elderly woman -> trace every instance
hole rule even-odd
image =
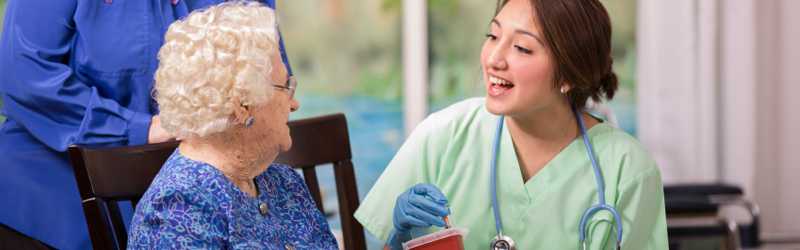
[[[163,128],[183,140],[179,147],[167,161],[137,206],[130,230],[129,248],[138,249],[220,249],[224,248],[269,249],[337,249],[337,244],[323,216],[317,209],[301,177],[288,166],[271,163],[279,153],[290,148],[292,142],[287,124],[289,114],[300,106],[293,96],[296,85],[290,79],[280,57],[275,14],[267,7],[253,2],[229,2],[190,14],[186,19],[172,24],[166,34],[165,43],[159,53],[160,64],[156,74],[156,99],[160,106]]]

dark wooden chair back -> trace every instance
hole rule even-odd
[[[94,249],[126,249],[127,241],[127,232],[119,208],[118,202],[129,201],[135,206],[165,162],[180,143],[176,141],[138,146],[131,146],[107,148],[93,148],[73,146],[68,149],[69,157],[73,167],[92,244]]]
[[[353,165],[351,160],[352,156],[346,119],[342,113],[293,121],[289,122],[293,144],[292,148],[279,156],[276,162],[284,163],[302,170],[305,181],[320,211],[324,213],[319,183],[317,178],[316,166],[331,163],[333,167],[341,222],[344,240],[344,249],[353,249],[357,250],[366,249],[363,227],[353,216],[359,204],[359,199],[356,184]]]

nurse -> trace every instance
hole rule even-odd
[[[166,141],[172,138],[160,128],[156,105],[151,96],[154,72],[157,67],[157,53],[169,24],[194,10],[218,3],[223,0],[198,1],[194,0],[83,0],[12,0],[8,3],[0,49],[0,92],[4,101],[3,113],[8,117],[0,129],[0,220],[2,235],[8,235],[7,227],[59,249],[91,249],[88,233],[75,180],[65,152],[70,145],[111,146],[136,145]],[[274,8],[274,0],[266,0],[267,5]]]
[[[442,218],[447,215],[452,226],[469,229],[464,241],[466,249],[488,249],[497,235],[494,212],[501,214],[502,234],[513,239],[517,249],[580,249],[580,221],[586,209],[597,204],[599,199],[593,167],[579,127],[583,123],[601,174],[597,178],[605,182],[605,203],[621,214],[619,221],[607,210],[590,216],[585,227],[587,249],[615,249],[618,222],[622,225],[621,249],[668,249],[662,186],[659,169],[643,147],[631,136],[586,113],[584,107],[589,97],[595,101],[611,100],[617,88],[617,76],[612,72],[610,19],[599,0],[500,0],[496,16],[490,21],[480,56],[486,97],[469,99],[432,114],[415,129],[368,194],[355,216],[369,232],[386,241],[388,248],[399,249],[402,243],[422,233],[439,230],[445,223]],[[492,197],[495,184],[498,209],[494,211]],[[497,153],[493,153],[496,131],[498,140]],[[489,182],[494,170],[496,184]],[[490,163],[496,160],[497,169],[493,170]]]

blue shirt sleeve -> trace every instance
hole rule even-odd
[[[101,96],[98,89],[76,78],[72,68],[67,64],[78,33],[73,18],[77,4],[76,0],[21,0],[8,2],[3,36],[0,45],[0,90],[4,95],[4,102],[6,115],[27,129],[29,133],[54,150],[63,151],[71,144],[102,144],[133,145],[146,143],[152,114],[133,111],[121,105],[117,101]]]

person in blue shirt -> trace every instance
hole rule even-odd
[[[323,215],[314,203],[302,177],[289,166],[272,163],[278,154],[289,149],[292,143],[287,123],[289,114],[299,108],[299,102],[293,97],[297,85],[288,74],[280,58],[276,20],[273,10],[258,3],[248,2],[229,2],[190,14],[187,18],[172,24],[166,34],[165,42],[158,55],[161,64],[156,72],[155,99],[159,105],[164,129],[182,139],[180,145],[165,163],[139,202],[131,224],[128,249],[338,249],[338,245]]]
[[[194,10],[217,4],[223,0],[138,0],[134,1],[112,0],[12,0],[8,2],[0,46],[0,91],[4,103],[2,112],[8,118],[0,127],[0,224],[59,249],[90,249],[90,243],[75,179],[65,151],[71,145],[114,146],[153,143],[172,139],[159,125],[158,108],[150,95],[154,75],[158,63],[156,55],[163,42],[163,35],[170,24]],[[267,5],[274,8],[274,0],[265,0]],[[287,66],[285,55],[282,50],[283,59]]]

